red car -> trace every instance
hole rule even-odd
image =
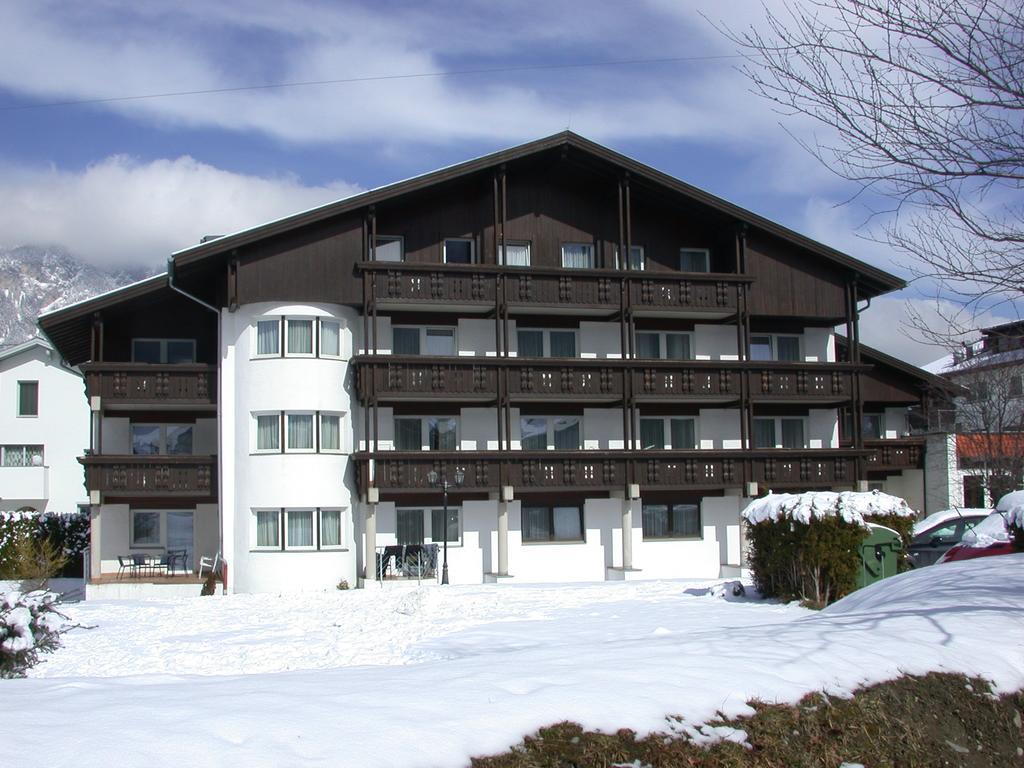
[[[948,550],[937,560],[936,564],[966,560],[982,557],[1010,554],[1018,551],[1009,532],[1007,513],[998,511],[991,514],[979,523],[971,530],[965,532],[960,542]]]

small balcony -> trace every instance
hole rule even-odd
[[[217,406],[217,369],[215,365],[197,364],[101,363],[88,363],[81,366],[86,380],[86,392],[89,397],[99,397],[104,408],[124,406],[176,406],[184,408],[208,408]]]
[[[823,488],[852,483],[857,479],[857,461],[865,452],[846,449],[769,450],[613,451],[398,452],[356,453],[361,489],[369,486],[370,461],[374,463],[375,486],[386,493],[421,493],[433,489],[428,478],[432,470],[451,477],[457,468],[466,473],[462,492],[496,492],[502,484],[524,490],[604,492],[623,489],[628,483],[638,483],[643,490],[712,490],[738,486],[752,480],[767,488]]]
[[[905,469],[924,469],[925,438],[911,438],[864,440],[864,448],[870,451],[866,461],[866,466],[869,471],[883,471],[889,473],[897,473]]]
[[[86,471],[86,486],[90,493],[98,492],[104,497],[159,498],[197,498],[210,499],[217,496],[217,456],[173,455],[160,456],[146,455],[89,455],[79,459]]]
[[[745,364],[748,378],[748,391],[753,402],[798,403],[816,402],[823,404],[834,404],[850,401],[853,391],[853,376],[856,371],[868,367],[845,363],[765,362],[750,362]]]
[[[594,269],[580,270],[543,267],[509,268],[490,265],[457,265],[397,262],[361,262],[360,266],[368,278],[367,296],[384,309],[430,309],[440,311],[491,311],[498,305],[507,304],[511,312],[519,314],[554,312],[578,315],[607,316],[621,311],[625,291],[637,315],[720,319],[736,314],[738,287],[753,280],[741,275],[718,273],[663,273]]]
[[[7,501],[16,500],[30,506],[35,506],[29,502],[45,502],[48,498],[49,467],[43,466],[2,466],[0,470],[0,497]]]

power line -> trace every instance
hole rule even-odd
[[[178,91],[53,102],[25,105],[0,106],[0,112],[133,101],[163,98],[313,86],[346,84],[366,82],[445,77],[484,74],[493,74],[528,71],[566,69],[707,61],[744,58],[742,54],[724,54],[718,55],[610,60],[573,63],[524,65],[518,66],[469,69],[367,76],[311,81],[301,81],[206,89]]]

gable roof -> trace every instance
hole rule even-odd
[[[883,270],[877,268],[635,160],[569,131],[566,131],[368,191],[177,251],[172,256],[176,265],[186,265],[282,233],[412,192],[522,158],[560,147],[573,148],[617,166],[640,178],[678,193],[749,225],[762,230],[858,273],[878,294],[906,287],[905,281]]]
[[[8,346],[0,345],[0,360],[3,360],[14,357],[34,348],[40,348],[49,352],[54,351],[54,347],[49,342],[42,338],[38,337],[32,337],[26,341],[16,344]]]
[[[860,346],[862,356],[879,363],[884,366],[892,368],[910,377],[918,379],[923,383],[933,388],[940,388],[945,390],[954,391],[961,389],[958,385],[951,382],[947,379],[918,366],[908,363],[869,346],[862,344]],[[844,348],[848,348],[848,341],[845,336],[837,333],[835,337],[837,345]]]

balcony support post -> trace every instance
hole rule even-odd
[[[633,568],[633,548],[632,535],[633,505],[634,501],[627,492],[622,502],[621,524],[622,530],[622,569],[629,570]]]
[[[377,503],[364,503],[364,530],[365,540],[364,563],[364,581],[369,582],[377,579],[376,566],[376,513]]]
[[[508,566],[508,502],[502,498],[498,500],[497,523],[497,574],[500,576],[508,576],[509,571]]]

